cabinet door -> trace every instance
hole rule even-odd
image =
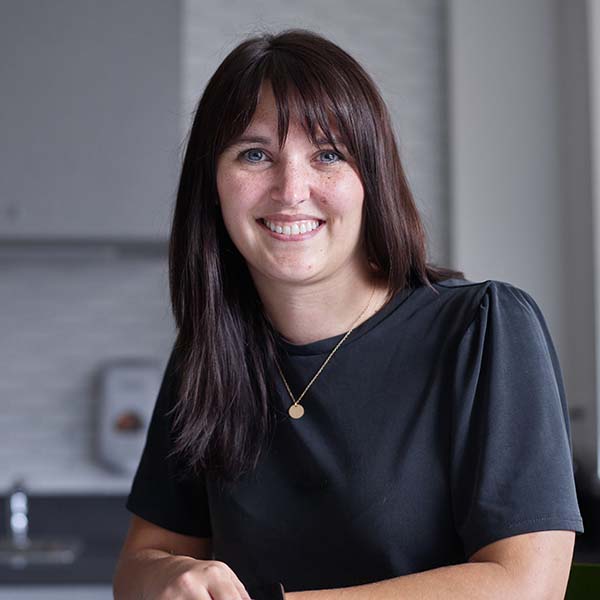
[[[179,3],[159,0],[135,0],[124,2],[12,2],[0,20],[0,80],[2,84],[0,135],[0,239],[43,239],[90,238],[158,241],[166,239],[178,178],[180,131]]]

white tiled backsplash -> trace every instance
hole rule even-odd
[[[122,357],[146,357],[158,359],[163,369],[175,336],[174,322],[169,306],[167,260],[159,258],[77,258],[75,249],[72,258],[48,259],[0,259],[0,494],[19,476],[23,476],[30,489],[42,493],[79,492],[111,493],[128,491],[131,477],[112,474],[94,459],[94,387],[97,370],[102,361]]]

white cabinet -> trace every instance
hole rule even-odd
[[[97,238],[153,241],[166,239],[178,175],[180,132],[180,43],[179,2],[135,0],[128,2],[13,3],[0,21],[0,80],[2,84],[0,119],[0,240]]]

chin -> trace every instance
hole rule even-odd
[[[293,271],[284,271],[275,269],[268,272],[268,277],[283,283],[295,284],[308,283],[316,277],[318,277],[319,271],[313,264],[309,267],[302,267],[300,266],[293,268]]]

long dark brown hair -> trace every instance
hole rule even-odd
[[[278,134],[280,149],[285,142],[291,113],[299,118],[312,142],[322,132],[337,152],[332,133],[332,123],[356,162],[364,189],[362,241],[376,278],[385,278],[392,294],[404,288],[431,284],[447,278],[465,278],[462,272],[427,264],[425,232],[401,164],[389,113],[374,81],[352,57],[332,42],[308,30],[290,29],[276,34],[266,33],[245,40],[230,52],[210,79],[197,106],[184,157],[173,219],[169,250],[170,295],[178,332],[172,359],[178,387],[173,423],[177,432],[171,453],[179,455],[185,468],[182,476],[211,472],[219,481],[233,481],[256,465],[274,422],[270,399],[277,375],[273,359],[280,356],[272,325],[267,318],[244,258],[233,244],[221,217],[216,184],[216,162],[227,145],[248,127],[256,108],[262,83],[271,83],[278,113]]]

